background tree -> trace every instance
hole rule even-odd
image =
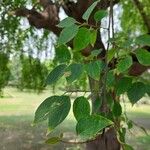
[[[150,4],[149,0],[144,0],[140,1],[136,0],[130,1],[126,0],[122,1],[116,0],[105,0],[97,1],[89,0],[85,1],[81,0],[75,1],[57,1],[41,0],[37,2],[35,1],[30,2],[22,1],[2,1],[1,14],[2,12],[1,23],[1,49],[10,55],[16,53],[19,55],[21,60],[25,60],[23,58],[24,54],[28,53],[29,66],[33,68],[32,61],[32,57],[35,51],[29,49],[26,51],[22,49],[23,46],[30,47],[26,44],[28,39],[34,41],[28,37],[37,38],[36,33],[39,31],[35,29],[45,29],[53,32],[57,36],[61,35],[58,40],[59,46],[57,44],[55,50],[56,54],[55,59],[57,65],[61,64],[54,69],[49,75],[47,81],[49,85],[64,74],[64,71],[68,81],[76,79],[77,77],[67,75],[73,70],[73,71],[77,68],[75,75],[82,70],[83,65],[88,75],[89,85],[91,92],[91,97],[93,105],[93,113],[98,113],[113,121],[119,129],[116,133],[115,127],[110,127],[107,131],[103,130],[103,133],[99,135],[93,140],[87,141],[87,150],[95,150],[99,149],[110,150],[108,149],[115,150],[120,149],[120,143],[124,143],[124,128],[120,128],[121,114],[122,114],[119,101],[119,96],[127,91],[130,100],[133,105],[138,100],[146,93],[148,93],[149,86],[140,82],[132,82],[137,78],[133,78],[130,76],[138,76],[148,69],[149,65],[149,53],[150,39],[149,35],[150,31],[149,12],[149,8]],[[114,27],[115,22],[113,13],[115,5],[119,7],[120,12],[123,11],[121,16],[121,30],[117,31]],[[37,45],[37,59],[39,56],[39,50],[46,45],[45,41],[49,38],[48,32],[43,31],[41,40]],[[26,30],[20,27],[20,17],[26,17],[32,27],[30,27]],[[105,43],[101,40],[103,35],[99,27],[105,29],[109,39],[107,47]],[[62,22],[59,24],[60,20],[59,15],[62,8],[66,15],[70,17],[67,21]],[[107,16],[108,11],[108,28],[102,27],[101,19]],[[65,100],[66,112],[69,110],[68,100],[65,96],[60,98]],[[88,118],[93,122],[103,118],[93,118]],[[130,146],[123,144],[124,149],[132,149]],[[138,90],[140,93],[136,99],[133,98]],[[136,54],[135,51],[138,48],[146,49],[142,51],[141,49]],[[61,99],[55,96],[51,98],[54,103],[56,98]],[[122,84],[126,84],[125,89],[121,89]],[[71,57],[74,63],[69,66]],[[115,118],[108,117],[112,112]],[[106,121],[106,126],[110,124],[104,118],[104,122]],[[112,37],[110,34],[110,28],[112,31]],[[74,43],[71,41],[75,36]],[[92,14],[88,13],[93,9]],[[8,14],[17,15],[14,17]],[[66,27],[63,30],[59,27]],[[97,109],[94,106],[100,105]],[[39,48],[39,43],[43,45]],[[99,81],[100,73],[102,77]],[[89,106],[85,100],[85,105]],[[117,137],[117,133],[119,134],[119,140]],[[117,84],[114,84],[116,78]],[[88,10],[87,14],[83,14]],[[72,24],[72,28],[68,29]],[[63,53],[59,52],[63,49]],[[102,104],[98,104],[100,100]],[[55,127],[58,122],[55,122]],[[90,36],[92,40],[88,39]],[[93,50],[99,50],[99,52],[95,51]],[[117,89],[113,90],[115,86]],[[111,103],[107,103],[108,100]],[[31,9],[28,8],[30,5]],[[75,49],[79,51],[74,51]],[[113,106],[111,110],[111,105]]]

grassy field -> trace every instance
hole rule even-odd
[[[73,145],[61,144],[63,143],[57,145],[51,146],[44,144],[44,140],[47,138],[46,135],[47,130],[46,127],[46,122],[33,127],[31,125],[34,117],[34,113],[39,104],[46,98],[52,94],[49,90],[45,91],[41,94],[37,94],[32,92],[21,92],[16,89],[12,88],[6,88],[4,92],[6,97],[0,99],[0,150],[65,150],[63,149],[70,150],[75,150],[79,149],[84,150],[84,145]],[[128,103],[126,107],[128,114],[128,116],[140,125],[145,127],[149,132],[150,128],[150,105],[138,105],[133,107]],[[127,141],[132,144],[135,148],[135,150],[150,150],[150,136],[144,134],[140,128],[136,127],[127,135]],[[71,112],[67,119],[63,123],[63,124],[58,127],[56,131],[51,134],[57,135],[61,132],[65,132],[65,137],[69,139],[74,138],[75,134],[75,120]]]

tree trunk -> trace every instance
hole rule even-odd
[[[86,145],[86,150],[120,150],[120,145],[117,139],[115,131],[113,128],[111,128],[103,134],[97,137],[97,139],[91,142],[88,142]]]
[[[105,129],[103,133],[97,137],[94,141],[91,141],[86,144],[86,150],[120,150],[121,148],[121,146],[119,142],[118,141],[116,132],[114,128],[111,128],[107,130]],[[95,87],[100,86],[100,84],[99,81],[96,81],[90,78],[89,79],[89,83],[91,91],[91,95],[92,105],[97,98],[98,98],[102,100],[101,95],[104,93],[100,93],[100,90],[97,92],[94,91]],[[98,112],[103,112],[105,113],[109,111],[108,109],[109,109],[105,103],[106,102],[102,102],[102,105],[101,106],[98,110]],[[91,111],[94,113],[94,110]],[[99,88],[100,89],[101,87],[99,87]]]

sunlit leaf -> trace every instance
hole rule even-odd
[[[132,146],[125,144],[123,146],[123,150],[134,150]]]
[[[44,142],[47,144],[52,144],[50,145],[57,144],[59,141],[60,143],[60,137],[54,137],[50,138]]]
[[[83,14],[82,18],[87,21],[88,21],[89,18],[94,9],[97,5],[99,1],[100,0],[96,1],[86,10],[87,11]]]
[[[76,20],[75,19],[71,17],[66,17],[68,18],[63,19],[57,26],[62,28],[71,26],[76,23]]]
[[[87,47],[90,43],[91,37],[90,38],[91,35],[90,30],[84,27],[80,28],[76,36],[75,36],[73,44],[74,44],[74,49],[77,50],[81,50]]]
[[[95,29],[89,31],[91,32],[90,36],[90,43],[94,48],[95,41],[96,43],[97,35],[97,30],[93,30]]]
[[[117,69],[119,72],[123,72],[130,68],[132,64],[133,63],[132,58],[131,56],[128,56],[124,58],[119,61],[117,65]]]
[[[136,56],[140,64],[147,66],[150,66],[150,52],[146,51],[148,50],[143,49],[140,49],[136,50]]]
[[[94,14],[94,18],[96,22],[98,22],[102,20],[102,19],[108,15],[107,11],[105,10],[99,10]]]
[[[58,39],[58,43],[61,44],[65,44],[70,41],[75,37],[78,32],[79,26],[78,26],[74,24],[70,26],[65,28],[62,30]]]
[[[108,51],[107,54],[107,62],[109,63],[114,57],[116,53],[116,50],[114,49],[112,49]]]
[[[102,51],[101,49],[95,49],[97,50],[92,50],[91,55],[92,56],[94,57],[99,55]]]
[[[120,128],[119,132],[118,130],[120,141],[124,143],[125,141],[126,129],[127,128]]]
[[[105,128],[113,124],[113,122],[99,115],[93,115],[91,116],[90,116],[86,118],[80,119],[78,123],[77,124],[76,129],[77,133],[81,138],[85,139],[89,139],[93,138],[98,134]]]

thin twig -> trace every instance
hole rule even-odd
[[[108,42],[106,50],[105,63],[106,64],[105,68],[102,83],[103,81],[103,88],[102,86],[103,90],[102,88],[103,92],[103,100],[104,104],[107,104],[107,97],[106,99],[107,95],[106,97],[107,93],[107,90],[106,87],[107,89],[106,85],[107,79],[107,75],[109,70],[107,60],[107,55],[110,45],[111,34],[110,31],[111,25],[111,20],[113,25],[113,23],[112,19],[114,19],[112,17],[113,13],[112,15],[113,5],[113,0],[111,0],[110,3],[109,19],[108,24]]]
[[[95,139],[90,140],[86,141],[66,141],[61,139],[60,142],[68,144],[82,144],[94,141]]]
[[[88,93],[92,91],[89,90],[69,90],[65,91],[65,93]]]
[[[83,26],[87,26],[97,29],[101,29],[110,30],[108,28],[100,26],[89,24],[87,22],[83,23],[77,22],[79,25]]]

